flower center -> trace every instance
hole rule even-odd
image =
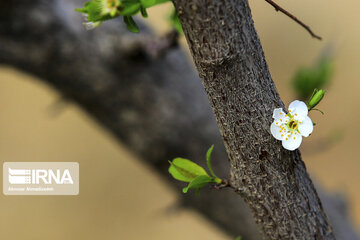
[[[108,8],[113,8],[115,5],[115,1],[111,0],[108,0],[107,3]]]
[[[107,0],[107,6],[109,9],[116,8],[118,5],[118,1],[116,0]]]
[[[289,118],[282,119],[284,118],[280,118],[279,121],[277,121],[274,123],[280,127],[280,131],[281,137],[285,137],[285,140],[287,140],[291,137],[293,137],[295,140],[297,134],[300,134],[300,132],[298,128],[300,123],[302,122],[295,119],[293,117],[298,115],[295,113],[295,115],[292,115],[289,113],[285,115]],[[294,134],[294,136],[292,136],[293,134]],[[281,112],[280,115],[282,114]]]
[[[297,130],[296,129],[298,125],[298,122],[295,120],[290,120],[288,124],[288,127],[293,130]]]

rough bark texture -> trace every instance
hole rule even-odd
[[[183,52],[179,48],[170,50],[163,57],[152,59],[143,49],[143,43],[154,37],[141,25],[141,35],[134,34],[127,31],[121,20],[106,22],[100,28],[87,32],[82,24],[82,16],[72,10],[84,3],[68,1],[42,1],[14,0],[0,2],[0,37],[0,63],[10,65],[34,75],[38,77],[58,90],[65,99],[78,104],[134,152],[167,179],[163,181],[171,182],[181,197],[180,205],[192,208],[203,214],[232,236],[241,235],[247,239],[259,240],[259,231],[252,218],[250,211],[244,202],[231,190],[217,191],[205,188],[198,199],[191,193],[182,196],[181,191],[184,184],[172,179],[168,172],[168,160],[181,156],[205,164],[205,152],[212,144],[216,145],[213,157],[214,170],[222,177],[228,178],[229,168],[226,153],[221,140],[215,120],[199,78]]]
[[[229,173],[229,166],[226,153],[204,91],[200,81],[183,53],[180,49],[173,49],[161,58],[152,59],[143,49],[144,37],[146,42],[151,37],[148,33],[139,35],[128,33],[119,21],[112,21],[93,31],[85,31],[81,23],[81,17],[72,10],[82,4],[78,1],[28,0],[0,1],[0,64],[7,64],[34,75],[55,88],[68,100],[78,104],[121,141],[165,177],[170,177],[167,171],[168,160],[178,156],[188,157],[204,165],[204,154],[209,146],[215,142],[215,149],[213,159],[214,169],[219,176],[227,178]],[[258,240],[260,236],[247,206],[232,190],[216,191],[212,189],[204,189],[198,199],[192,194],[182,195],[181,200],[182,205],[195,209],[232,236],[242,235],[246,240]],[[334,230],[339,239],[350,240],[358,239],[347,218],[347,212],[342,201],[324,194],[322,198],[334,225]],[[172,180],[172,186],[180,193],[182,184]]]
[[[281,143],[273,138],[270,133],[269,128],[272,121],[272,113],[273,109],[284,106],[280,99],[270,75],[258,37],[256,33],[247,0],[231,0],[221,1],[199,0],[174,0],[193,58],[206,91],[220,129],[221,134],[229,157],[231,168],[231,180],[232,184],[250,207],[258,224],[267,239],[335,239],[332,229],[315,189],[308,175],[298,150],[291,152],[281,147]]]

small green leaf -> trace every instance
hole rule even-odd
[[[144,8],[148,8],[153,6],[167,2],[171,1],[169,0],[140,0],[141,4]]]
[[[75,8],[74,10],[78,12],[86,14],[87,13],[87,9],[83,8]]]
[[[123,19],[124,17],[124,21],[128,30],[135,33],[139,33],[139,29],[137,25],[131,16],[124,16]]]
[[[214,182],[219,184],[220,182],[221,184],[222,180],[216,176],[214,172],[213,171],[211,161],[211,157],[214,146],[213,144],[208,150],[206,156],[207,165],[211,174],[212,177],[213,175],[214,181]]]
[[[239,236],[235,239],[238,240],[242,240],[242,238],[243,237]]]
[[[136,14],[140,11],[141,5],[140,3],[132,3],[130,4],[123,4],[122,6],[124,7],[122,11],[121,9],[121,15],[126,16],[132,16]]]
[[[140,0],[142,6],[146,8],[148,8],[156,4],[156,0]]]
[[[316,89],[314,89],[314,91],[307,105],[308,105],[308,109],[311,110],[320,103],[320,102],[323,98],[325,94],[325,91],[321,89],[320,90]]]
[[[175,9],[174,9],[173,13],[170,16],[170,21],[173,26],[177,31],[180,34],[184,33],[183,32],[182,26],[179,18],[177,13]]]
[[[211,174],[214,178],[218,178],[215,174],[212,169],[211,158],[212,153],[214,146],[213,144],[208,150],[206,156],[207,165]]]
[[[80,12],[86,14],[88,13],[90,5],[91,5],[91,1],[89,1],[85,3],[83,8],[76,8],[75,11]]]
[[[148,14],[145,8],[143,7],[141,7],[141,15],[145,18],[149,17],[148,16]]]
[[[200,166],[193,162],[187,159],[181,158],[176,158],[171,162],[169,161],[171,165],[169,168],[169,172],[175,179],[186,182],[190,182],[199,176],[204,175],[208,176],[208,175],[204,169]]]
[[[191,181],[187,187],[183,188],[183,193],[188,193],[186,192],[190,189],[195,189],[199,190],[208,184],[213,182],[213,178],[212,178],[207,175],[202,175],[195,178],[195,179]]]

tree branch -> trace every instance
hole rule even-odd
[[[300,20],[292,14],[290,13],[286,10],[273,1],[271,0],[264,0],[274,7],[276,11],[279,11],[283,13],[287,16],[289,17],[304,28],[309,32],[312,37],[317,39],[322,40],[322,38],[314,33],[311,29],[310,27],[305,24]]]
[[[266,239],[335,239],[332,229],[316,191],[307,172],[298,150],[292,152],[284,149],[279,142],[271,136],[270,131],[273,109],[284,106],[277,92],[268,69],[260,42],[256,33],[247,0],[210,1],[206,0],[174,0],[175,5],[196,66],[215,115],[227,152],[230,162],[231,183],[252,210],[254,217]]]

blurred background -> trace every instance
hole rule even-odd
[[[80,194],[76,196],[0,196],[0,239],[139,239],[231,239],[220,230],[198,214],[186,209],[173,210],[177,202],[175,191],[164,183],[131,152],[123,146],[76,105],[66,104],[60,114],[53,114],[52,110],[60,95],[38,79],[10,67],[0,65],[0,158],[2,162],[13,161],[72,161],[80,163]],[[312,177],[328,191],[344,194],[348,199],[351,218],[356,227],[360,229],[360,190],[358,186],[360,182],[360,161],[357,151],[359,144],[360,128],[357,127],[360,121],[359,101],[357,98],[360,86],[360,68],[356,66],[360,58],[360,2],[355,0],[341,2],[333,0],[304,1],[283,1],[276,1],[311,27],[313,31],[323,37],[323,41],[314,40],[304,29],[282,14],[276,11],[264,1],[250,1],[256,27],[262,43],[267,61],[273,78],[284,103],[288,105],[296,96],[291,80],[298,69],[303,66],[311,67],[315,65],[321,55],[330,51],[333,57],[334,72],[325,97],[319,107],[326,115],[313,111],[310,116],[317,125],[310,139],[305,139],[301,148],[303,158]],[[149,10],[149,22],[158,34],[162,34],[169,30],[168,17],[171,11],[171,4],[165,4]],[[183,36],[181,42],[183,49],[187,47]]]

